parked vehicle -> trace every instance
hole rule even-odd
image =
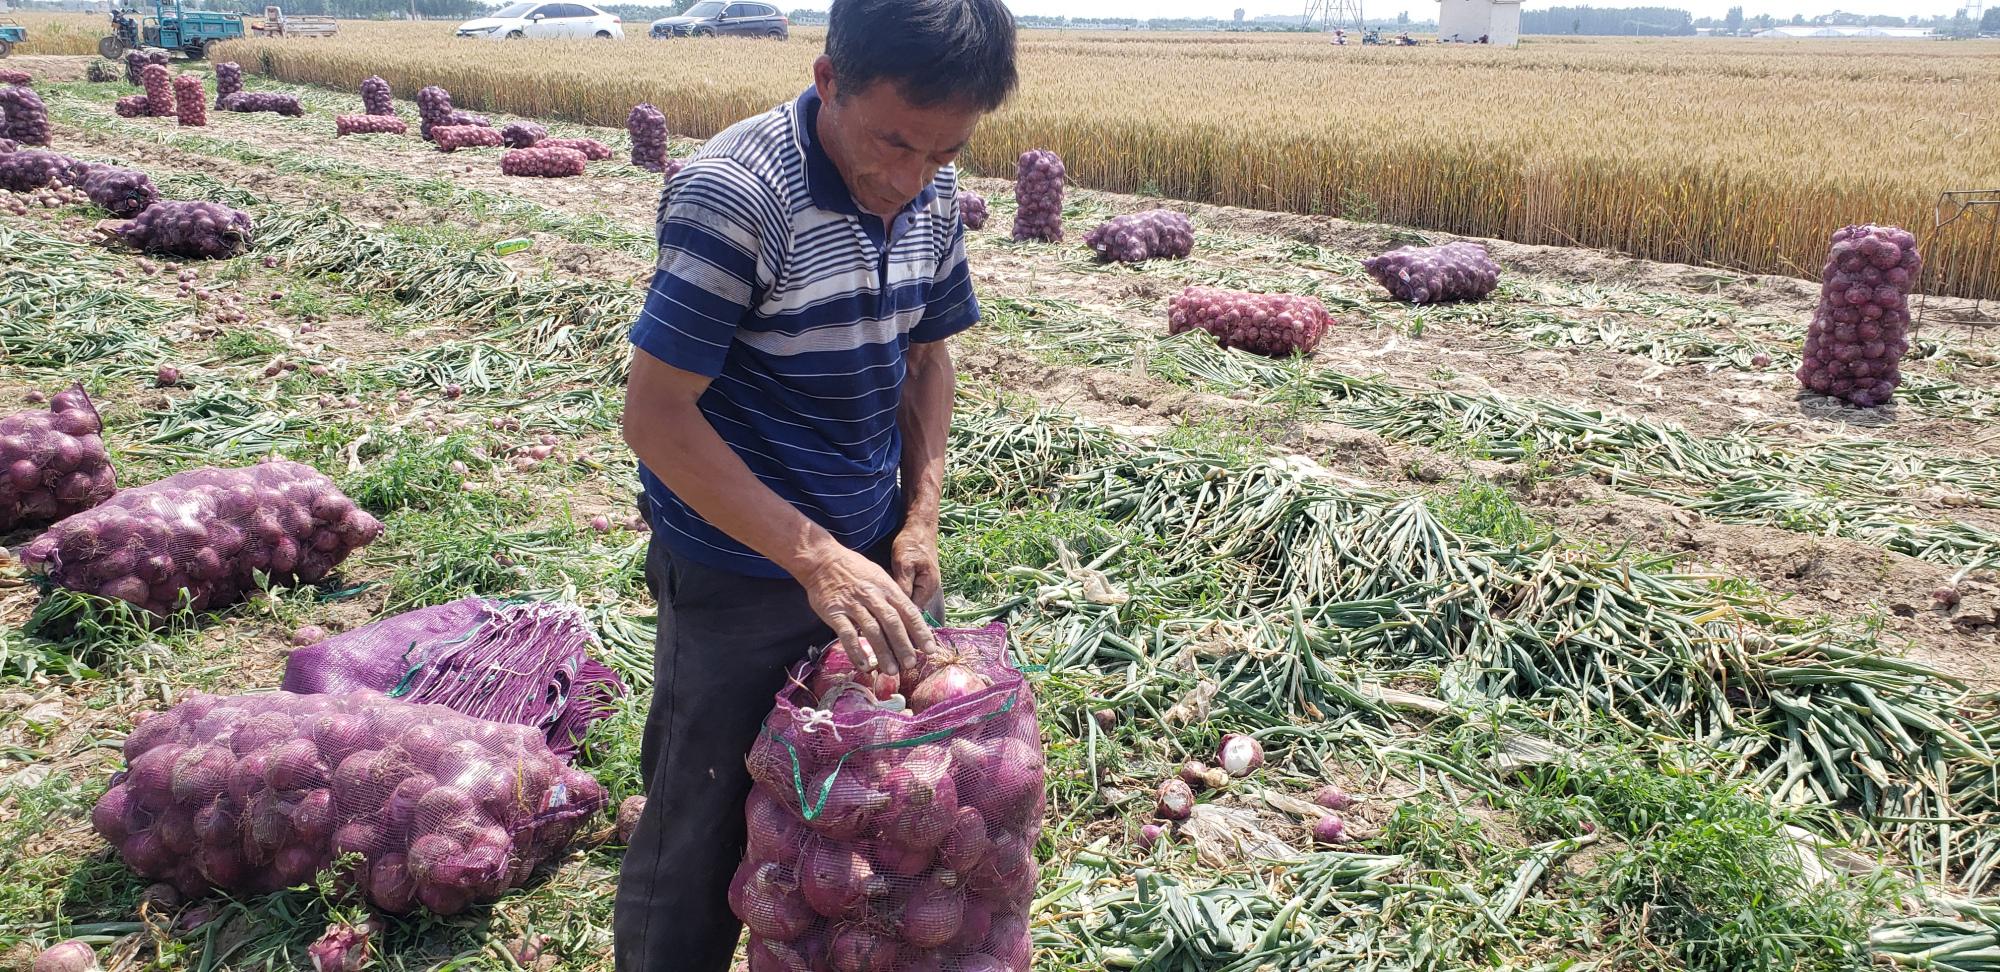
[[[335,35],[338,31],[338,21],[328,17],[286,16],[280,6],[271,5],[264,8],[264,20],[260,23],[252,23],[249,28],[259,37],[326,37]]]
[[[622,21],[619,17],[589,4],[568,2],[523,2],[510,5],[488,16],[465,22],[457,28],[457,36],[464,38],[512,39],[623,39]]]
[[[8,56],[15,45],[25,42],[27,34],[26,29],[12,19],[0,18],[0,57]]]
[[[224,40],[243,38],[246,32],[243,18],[239,15],[197,10],[183,10],[180,0],[153,0],[151,14],[147,15],[138,9],[111,9],[112,33],[99,41],[98,50],[102,57],[112,60],[120,59],[126,50],[134,48],[154,48],[167,50],[189,58],[206,58],[214,45]]]
[[[658,19],[651,24],[649,36],[656,39],[674,37],[751,36],[783,40],[789,37],[789,20],[774,4],[750,0],[702,0],[682,15]]]

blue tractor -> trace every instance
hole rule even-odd
[[[139,9],[111,9],[112,33],[100,40],[98,50],[105,59],[119,60],[127,49],[152,48],[168,50],[189,58],[206,58],[213,45],[225,40],[245,37],[245,25],[241,15],[195,10],[184,10],[179,0],[153,0],[151,14]]]
[[[26,29],[13,20],[5,18],[0,18],[0,58],[4,58],[10,54],[14,46],[26,41]]]

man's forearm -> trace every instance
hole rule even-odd
[[[714,527],[782,567],[796,578],[825,557],[835,538],[759,480],[698,409],[698,395],[707,382],[679,373],[642,352],[633,357],[634,378],[628,388],[625,440],[640,460],[682,501]]]
[[[902,436],[901,480],[906,510],[906,523],[935,531],[939,516],[942,482],[955,394],[955,371],[947,341],[911,345],[909,370],[898,418]]]

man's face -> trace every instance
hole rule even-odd
[[[983,113],[976,108],[949,103],[927,107],[911,106],[894,83],[878,82],[858,91],[840,91],[834,83],[831,62],[823,56],[815,66],[815,81],[823,101],[819,129],[857,204],[864,210],[884,217],[894,214],[928,187],[940,168],[954,161],[965,147]]]

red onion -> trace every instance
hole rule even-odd
[[[381,928],[379,920],[371,918],[358,925],[352,925],[342,922],[329,923],[320,939],[308,946],[308,955],[315,972],[358,972],[368,964],[372,957],[372,938]]]
[[[961,186],[957,191],[957,199],[962,222],[967,230],[981,230],[989,217],[989,205],[984,196],[974,191]]]
[[[1229,778],[1228,774],[1220,770],[1212,768],[1197,760],[1186,760],[1179,771],[1179,778],[1186,782],[1190,788],[1198,792],[1205,789],[1217,789],[1226,786]]]
[[[646,797],[642,795],[634,795],[628,797],[620,803],[616,816],[615,831],[620,844],[630,845],[646,805]]]
[[[1961,594],[1955,587],[1944,586],[1935,590],[1932,594],[1932,600],[1939,608],[1948,609],[1956,607],[1961,601]]]
[[[1225,735],[1219,747],[1216,759],[1221,768],[1232,777],[1243,778],[1263,765],[1264,755],[1261,743],[1251,736],[1236,734]]]
[[[163,387],[171,387],[179,383],[180,377],[179,369],[170,365],[160,365],[156,372],[156,385]]]
[[[1176,777],[1162,782],[1158,789],[1155,811],[1156,816],[1169,820],[1184,820],[1190,818],[1195,802],[1194,793],[1186,782]]]
[[[1481,244],[1461,242],[1425,247],[1406,246],[1362,262],[1366,272],[1396,298],[1418,304],[1457,300],[1476,300],[1484,297],[1497,286],[1499,271]]]
[[[95,951],[89,944],[79,940],[72,939],[60,943],[42,951],[33,961],[32,972],[88,972],[98,967]]]
[[[1140,833],[1136,843],[1137,848],[1142,851],[1147,851],[1153,848],[1160,839],[1167,833],[1162,824],[1148,823],[1141,826]]]
[[[886,895],[890,890],[888,879],[876,873],[867,858],[856,847],[841,841],[820,839],[804,852],[800,863],[799,886],[812,910],[828,918],[860,917],[866,915],[869,899]]]
[[[1326,814],[1313,824],[1312,833],[1315,842],[1321,844],[1335,844],[1347,842],[1346,828],[1341,818],[1332,814]]]
[[[328,636],[324,629],[313,625],[298,627],[291,635],[290,640],[292,645],[301,647],[316,644],[326,640]]]
[[[1900,228],[1870,224],[1843,228],[1835,233],[1824,270],[1821,298],[1809,328],[1797,377],[1812,392],[1834,396],[1865,409],[1888,403],[1901,382],[1900,359],[1907,350],[1910,318],[1907,299],[1923,269],[1913,235]]]
[[[1196,328],[1212,334],[1222,346],[1272,356],[1309,354],[1318,346],[1331,320],[1323,304],[1316,298],[1290,295],[1249,293],[1199,286],[1187,288],[1169,302],[1169,332],[1176,335]]]
[[[335,116],[336,137],[370,134],[387,134],[402,135],[407,133],[407,123],[399,117],[388,114],[364,114],[358,115],[344,114]]]
[[[1339,812],[1348,810],[1353,804],[1353,798],[1347,793],[1336,786],[1329,785],[1322,787],[1314,793],[1313,802],[1317,805],[1326,809]]]
[[[815,920],[815,914],[800,890],[798,880],[789,870],[774,862],[759,863],[746,859],[739,867],[729,889],[728,899],[731,909],[754,935],[784,941],[796,939],[807,931]]]
[[[936,873],[921,881],[903,897],[895,923],[895,932],[904,943],[925,949],[939,948],[954,940],[961,931],[965,902],[963,892],[955,886],[955,880],[948,884]]]
[[[1066,170],[1063,162],[1057,154],[1048,150],[1031,150],[1022,154],[1018,160],[1016,193],[1017,211],[1012,233],[1016,241],[1035,240],[1046,242],[1061,242],[1063,237],[1062,220],[1062,200]]]
[[[990,687],[992,681],[961,662],[951,661],[937,667],[919,683],[909,697],[910,708],[916,713],[921,714],[931,707],[976,694]]]
[[[834,972],[893,972],[898,949],[894,940],[860,925],[846,925],[837,930],[828,946],[828,960]]]
[[[1134,263],[1156,258],[1184,258],[1191,253],[1193,238],[1191,223],[1185,215],[1172,210],[1158,209],[1135,214],[1119,216],[1096,227],[1086,237],[1086,243],[1102,260]]]

